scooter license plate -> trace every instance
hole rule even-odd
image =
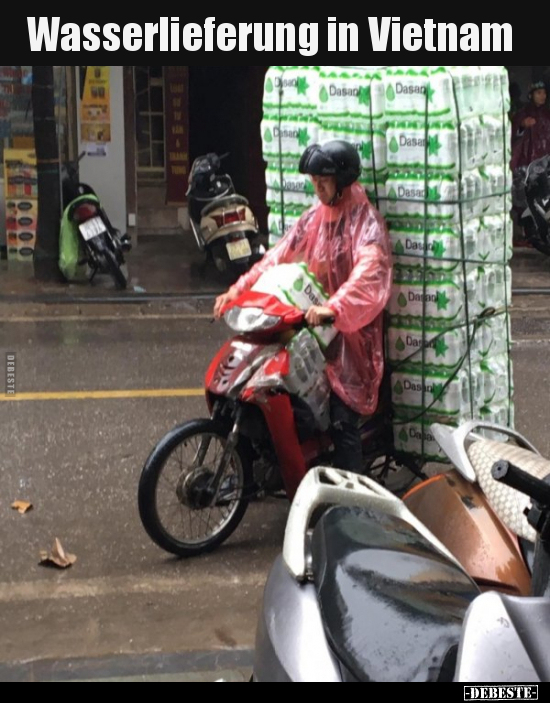
[[[251,256],[252,252],[249,240],[245,238],[237,241],[227,243],[226,245],[229,258],[232,261]]]
[[[107,231],[106,227],[101,217],[97,216],[79,225],[79,229],[85,241],[88,241],[98,236]]]

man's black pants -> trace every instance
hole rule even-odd
[[[330,400],[331,430],[331,435],[335,450],[334,463],[337,468],[360,474],[364,471],[361,437],[359,426],[359,421],[361,416],[344,403],[333,391]]]

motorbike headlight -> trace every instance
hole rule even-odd
[[[224,318],[228,326],[235,331],[239,333],[245,333],[263,331],[267,331],[276,327],[280,322],[280,317],[266,314],[261,308],[255,308],[251,307],[247,308],[234,307],[224,314]]]

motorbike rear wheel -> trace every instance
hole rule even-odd
[[[138,492],[138,502],[140,518],[147,533],[156,544],[166,551],[181,557],[191,557],[214,550],[231,536],[243,518],[249,503],[247,492],[252,483],[252,465],[246,453],[239,445],[231,451],[229,462],[224,471],[217,497],[213,503],[209,486],[218,469],[227,443],[228,429],[214,420],[196,420],[176,428],[162,439],[148,459],[142,472]]]
[[[115,253],[107,247],[103,251],[104,262],[107,272],[111,275],[115,282],[116,286],[119,290],[125,290],[127,287],[128,281],[118,261]]]

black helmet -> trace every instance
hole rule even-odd
[[[361,173],[361,163],[359,155],[355,147],[346,141],[334,140],[321,145],[315,144],[308,147],[302,155],[299,166],[300,173],[315,176],[335,176],[337,187],[339,191],[357,181]]]
[[[541,89],[546,90],[546,85],[544,81],[538,81],[536,82],[535,82],[530,85],[528,95],[530,99],[531,99],[534,92]]]

